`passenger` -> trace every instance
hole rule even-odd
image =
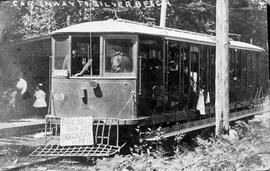
[[[117,51],[113,54],[115,55],[110,59],[111,67],[111,71],[114,72],[130,72],[131,70],[131,63],[130,58],[124,55],[123,52]]]
[[[204,89],[201,89],[199,93],[199,95],[196,107],[197,110],[201,112],[200,113],[201,115],[205,115],[206,114],[205,107],[204,93]]]
[[[180,106],[181,106],[185,108],[188,103],[189,108],[191,109],[195,109],[197,104],[197,101],[198,97],[195,89],[196,83],[191,75],[190,76],[189,70],[187,66],[185,66],[184,69],[183,73],[184,87],[184,93],[181,99]]]
[[[71,54],[71,58],[69,54],[67,54],[63,62],[62,69],[65,70],[71,70],[70,65],[71,67],[71,60],[72,62],[72,66],[76,66],[77,65],[73,63],[75,62],[76,64],[77,57],[77,53],[78,51],[76,50],[72,50]]]
[[[169,64],[169,71],[172,72],[178,71],[178,64],[174,61],[170,61]]]
[[[177,111],[178,106],[179,102],[179,97],[178,99],[179,93],[179,72],[179,68],[176,62],[172,60],[172,61],[169,62],[169,66],[168,68],[169,72],[168,76],[169,78],[168,87],[168,91],[169,101],[170,101],[168,106],[169,110]]]
[[[152,79],[152,87],[155,86],[160,85],[162,84],[163,76],[163,64],[161,60],[157,58],[153,58],[149,59],[149,74]]]
[[[168,74],[169,79],[169,91],[172,91],[170,90],[174,88],[173,87],[176,87],[174,86],[178,85],[179,76],[178,67],[177,63],[174,61],[170,61],[169,64],[169,74],[168,72],[169,76]],[[172,87],[171,89],[170,87]]]
[[[149,58],[150,66],[150,70],[161,70],[162,68],[162,64],[163,64],[161,60],[157,58],[151,58],[150,60]]]
[[[87,73],[87,71],[89,75],[89,67],[93,66],[92,65],[93,60],[91,59],[88,60],[88,62],[86,62],[86,58],[82,58],[81,63],[83,67],[81,71],[80,72],[75,74],[75,76],[81,76]]]
[[[185,66],[184,69],[183,73],[185,74],[183,74],[184,78],[183,76],[184,84],[184,92],[187,93],[189,92],[189,90],[193,91],[194,89],[194,85],[195,81],[194,81],[192,76],[189,74],[189,70],[187,66]]]
[[[152,102],[151,107],[152,105],[151,109],[152,107],[155,115],[156,112],[160,114],[160,113],[164,111],[164,110],[167,105],[168,101],[168,97],[165,93],[165,89],[163,85],[159,85],[157,86],[153,86],[152,91]]]
[[[36,87],[36,89],[34,95],[36,98],[35,103],[34,101],[33,107],[37,109],[36,111],[38,115],[38,116],[42,116],[43,117],[46,113],[46,109],[47,105],[45,100],[46,94],[41,88],[43,87],[42,83],[39,83]]]

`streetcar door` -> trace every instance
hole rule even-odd
[[[139,78],[138,85],[138,100],[139,98],[138,109],[139,115],[153,115],[158,114],[164,112],[164,108],[166,107],[166,101],[164,77],[164,59],[163,55],[164,45],[163,41],[160,37],[148,36],[140,36],[139,51],[139,58],[138,63],[139,61],[138,80]]]

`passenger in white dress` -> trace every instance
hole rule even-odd
[[[36,89],[34,95],[36,98],[35,103],[34,101],[33,107],[37,109],[37,111],[36,109],[38,115],[43,117],[46,113],[46,109],[47,105],[46,100],[45,102],[46,93],[41,89],[43,85],[40,82],[37,87],[36,85]]]

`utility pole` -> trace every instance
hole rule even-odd
[[[220,131],[225,129],[225,133],[228,133],[229,129],[229,46],[229,41],[228,37],[229,31],[229,13],[228,0],[216,0],[216,64],[215,87],[215,104],[216,126],[216,136],[219,136],[222,132]]]
[[[161,2],[161,6],[160,21],[160,26],[164,28],[165,28],[166,24],[166,13],[168,0],[162,0]]]

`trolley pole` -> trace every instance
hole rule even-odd
[[[229,129],[229,46],[229,41],[228,37],[229,29],[229,13],[228,0],[216,0],[216,58],[215,91],[215,104],[216,126],[216,136],[218,136],[222,133],[228,133]]]
[[[166,24],[166,13],[168,0],[161,0],[161,6],[160,21],[160,26],[164,28],[165,28]]]

